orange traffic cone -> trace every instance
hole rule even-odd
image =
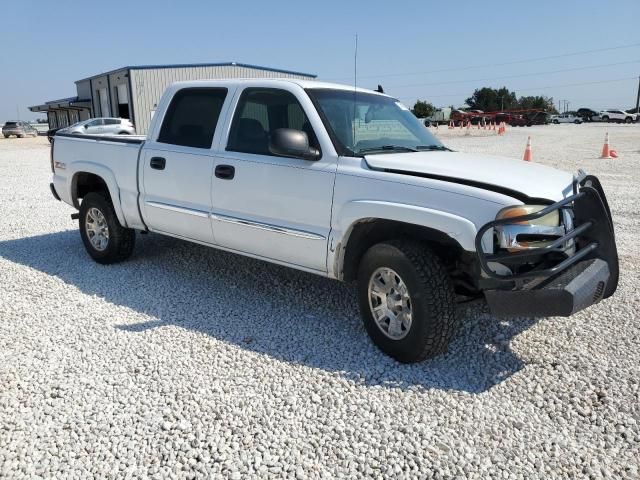
[[[523,160],[529,162],[533,161],[532,154],[532,152],[531,137],[529,135],[527,142],[524,154]]]
[[[607,159],[612,158],[610,154],[609,137],[608,131],[605,135],[605,139],[602,151],[601,158],[603,159]]]

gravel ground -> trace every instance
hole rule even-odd
[[[438,133],[453,149],[521,157],[528,135],[533,136],[534,160],[573,171],[580,165],[600,177],[608,194],[616,225],[622,270],[620,287],[613,298],[571,318],[497,320],[479,303],[461,308],[462,328],[447,355],[415,365],[400,365],[372,347],[360,322],[352,287],[314,276],[155,235],[140,236],[132,260],[109,268],[92,263],[84,251],[70,207],[53,200],[48,190],[49,154],[45,138],[0,141],[0,477],[113,478],[131,477],[300,478],[639,478],[640,422],[639,280],[640,126],[591,125],[511,128],[504,137],[439,129]],[[618,160],[598,160],[605,129],[609,129]]]

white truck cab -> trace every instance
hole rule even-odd
[[[159,102],[148,137],[120,137],[56,135],[52,149],[53,195],[77,208],[81,238],[91,258],[106,265],[124,260],[133,253],[136,230],[155,232],[315,273],[342,281],[356,281],[363,320],[370,337],[384,351],[402,362],[414,362],[444,352],[456,328],[456,298],[484,295],[494,313],[506,315],[570,315],[613,294],[618,282],[618,264],[612,222],[604,193],[597,178],[581,173],[574,175],[528,162],[455,152],[444,146],[399,101],[382,93],[314,81],[282,79],[245,79],[180,82],[169,87]]]

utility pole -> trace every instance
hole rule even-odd
[[[639,77],[638,90],[636,102],[636,114],[640,114],[640,109],[639,111],[640,103],[640,75]]]

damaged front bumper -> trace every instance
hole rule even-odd
[[[602,186],[595,176],[585,176],[574,181],[574,194],[539,211],[532,214],[489,222],[478,231],[476,238],[476,248],[480,266],[489,287],[483,290],[493,314],[508,316],[569,316],[612,295],[617,288],[619,272],[618,259],[611,213]],[[483,251],[482,239],[486,232],[495,227],[521,221],[531,221],[542,217],[556,210],[573,210],[573,228],[557,239],[541,247],[521,251],[490,254]],[[497,264],[508,265],[539,265],[530,269],[514,273],[508,268],[499,273],[490,267]],[[572,245],[571,250],[562,250],[568,244]]]

